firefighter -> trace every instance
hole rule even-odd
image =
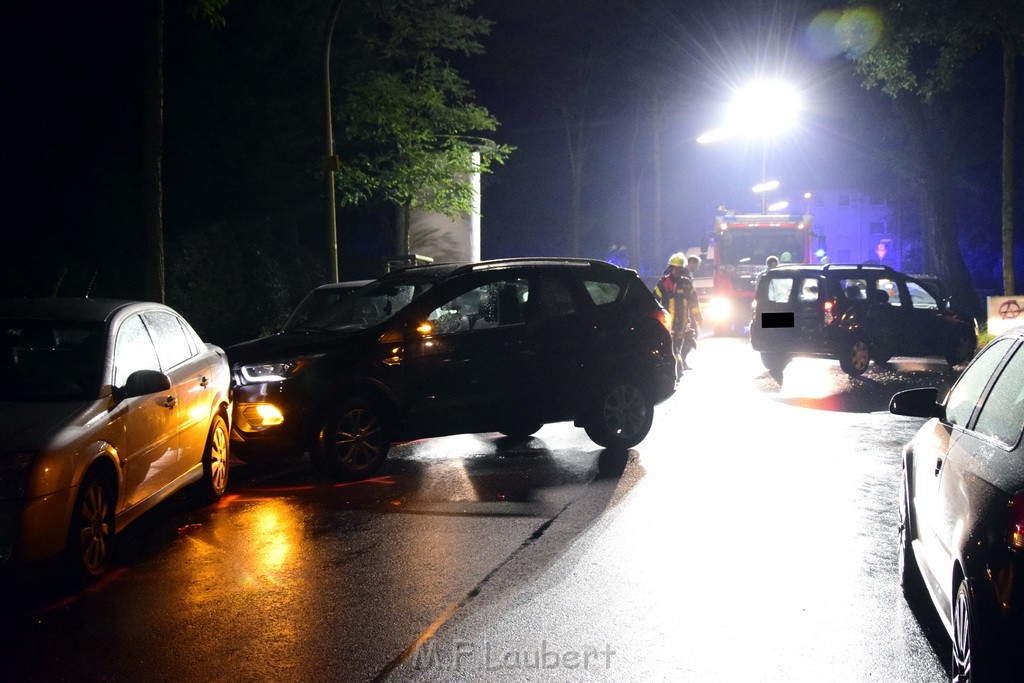
[[[688,261],[683,253],[675,253],[669,258],[667,267],[663,276],[654,287],[653,292],[658,301],[669,313],[671,320],[672,348],[676,363],[676,377],[678,381],[683,371],[690,369],[685,360],[691,346],[687,342],[688,335],[695,340],[696,334],[693,328],[694,315],[699,316],[699,305],[695,288],[686,267]]]

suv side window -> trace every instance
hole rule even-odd
[[[1018,349],[1002,371],[987,398],[974,428],[976,432],[995,439],[1010,447],[1015,446],[1020,439],[1024,420],[1024,354]]]
[[[921,309],[938,310],[938,303],[934,297],[923,287],[916,283],[911,281],[906,282],[910,295],[913,307],[917,309]]]
[[[537,320],[562,316],[575,312],[575,304],[571,293],[563,280],[554,278],[542,278],[534,281],[533,298],[533,310],[532,317]],[[609,283],[589,283],[587,288],[597,304],[597,300],[590,288],[590,284],[599,284],[607,287]]]
[[[876,288],[886,294],[886,302],[891,306],[901,306],[900,292],[897,281],[886,278],[880,278],[877,282]]]
[[[863,279],[840,279],[839,288],[847,301],[862,301],[867,299],[867,281]]]
[[[618,283],[612,282],[606,282],[591,280],[585,280],[584,284],[587,291],[595,305],[599,306],[614,303],[618,298],[621,291],[621,287]]]
[[[519,324],[524,321],[523,311],[530,292],[525,279],[510,279],[486,283],[459,295],[430,312],[427,316],[433,327],[435,334],[442,335]]]
[[[771,277],[766,288],[766,296],[767,300],[773,303],[789,303],[794,284],[794,278],[790,276],[782,277]]]
[[[1002,360],[1013,340],[1005,339],[992,343],[984,352],[980,354],[962,375],[950,392],[946,401],[946,420],[951,424],[966,427],[994,370]]]
[[[806,277],[801,282],[799,290],[798,299],[801,302],[814,302],[819,300],[820,292],[820,287],[818,277]]]

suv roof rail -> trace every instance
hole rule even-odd
[[[456,270],[462,272],[474,270],[487,270],[493,268],[498,268],[510,265],[539,265],[558,264],[574,266],[583,266],[616,269],[620,267],[605,261],[597,259],[568,257],[513,257],[483,261],[464,265]]]
[[[826,272],[833,269],[852,270],[874,270],[886,272],[899,272],[889,266],[881,264],[840,264],[830,263],[822,266],[822,270]]]

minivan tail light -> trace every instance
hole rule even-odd
[[[1007,542],[1010,547],[1019,550],[1024,550],[1024,491],[1010,500],[1009,507],[1009,514],[1007,536]]]

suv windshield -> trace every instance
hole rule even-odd
[[[406,279],[392,279],[385,282],[378,282],[354,291],[338,300],[334,306],[316,312],[294,329],[301,330],[355,330],[369,328],[390,319],[412,301],[430,289],[434,280],[410,277]]]
[[[98,396],[105,350],[105,328],[101,323],[61,321],[0,319],[3,338],[0,348],[0,400],[41,401],[84,400]]]

